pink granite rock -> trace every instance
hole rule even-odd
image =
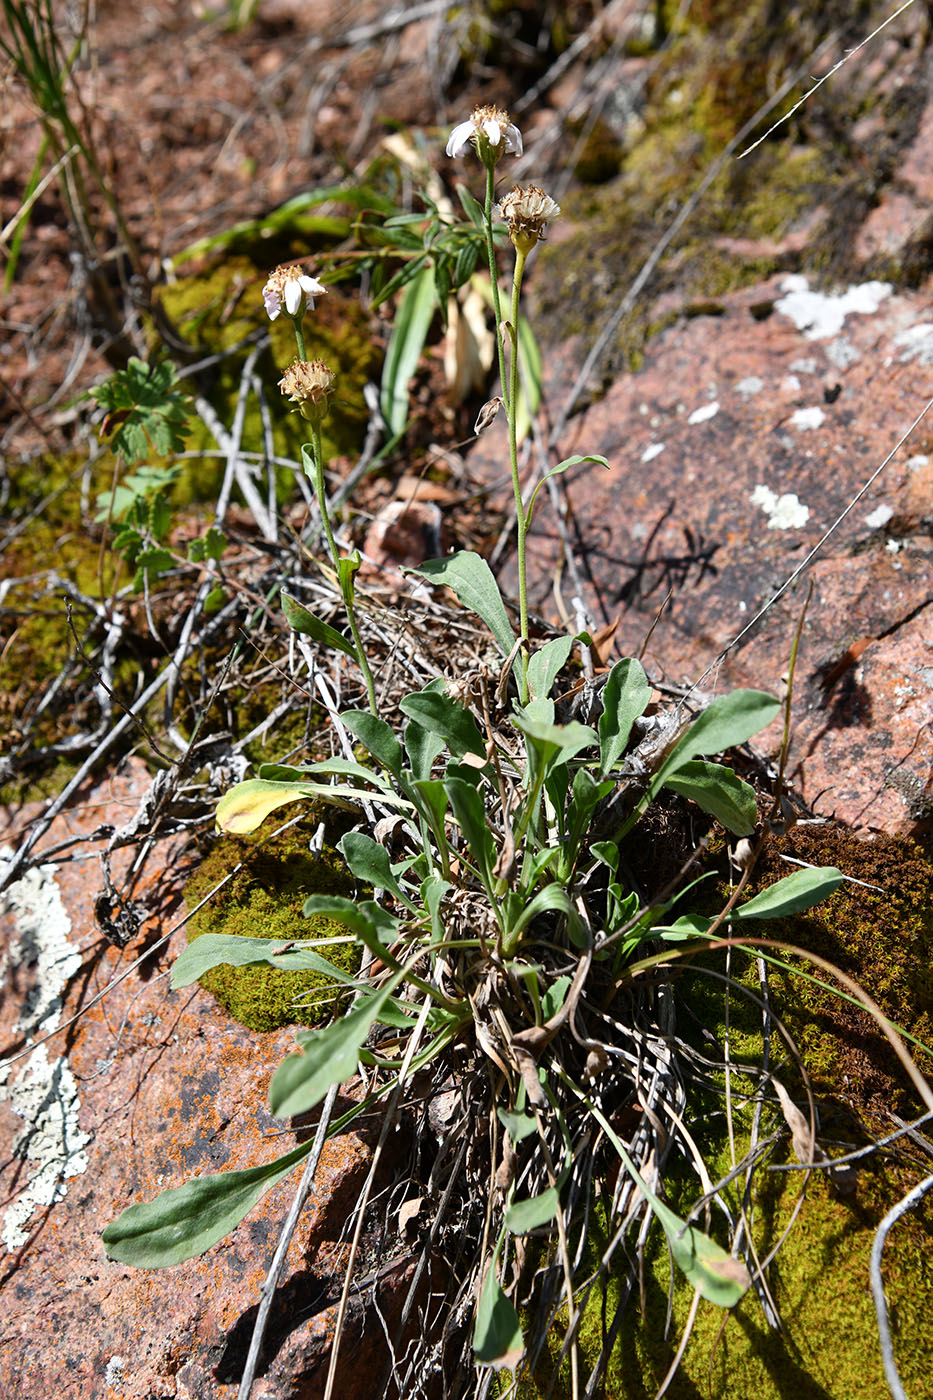
[[[0,1363],[0,1395],[36,1400],[55,1395],[67,1400],[215,1400],[236,1395],[258,1296],[298,1175],[273,1188],[236,1231],[201,1257],[164,1270],[135,1270],[107,1258],[99,1233],[124,1208],[195,1176],[270,1161],[296,1143],[295,1131],[269,1115],[265,1097],[271,1072],[294,1044],[291,1030],[262,1035],[242,1029],[197,987],[171,992],[166,978],[174,957],[186,945],[183,929],[157,943],[183,916],[184,855],[178,841],[162,845],[136,898],[143,907],[142,935],[121,953],[107,943],[94,918],[102,843],[86,839],[101,824],[121,825],[131,817],[150,780],[142,763],[131,759],[121,772],[86,790],[80,803],[54,823],[43,844],[81,835],[76,859],[34,869],[8,890],[0,924],[6,972],[0,1023],[6,1055],[0,1087],[1,1182],[0,1217],[6,1309]],[[325,1147],[313,1196],[294,1236],[269,1328],[269,1357],[253,1392],[273,1400],[320,1395],[346,1246],[338,1241],[372,1155],[366,1135],[347,1132]],[[369,1396],[372,1376],[381,1365],[352,1317],[346,1344],[343,1396]],[[0,829],[0,846],[14,847],[31,812],[6,817]],[[66,1023],[75,1011],[127,970],[129,974],[70,1027]],[[113,861],[118,887],[128,852]],[[30,1051],[27,1046],[52,1030],[54,1038]],[[148,945],[153,955],[129,970]]]
[[[619,617],[616,653],[637,655],[660,612],[644,656],[647,667],[672,682],[721,689],[747,684],[780,692],[808,578],[814,583],[797,672],[790,776],[808,804],[861,830],[916,831],[930,815],[929,779],[933,757],[933,507],[929,492],[933,413],[917,427],[853,507],[853,501],[924,408],[933,389],[933,287],[905,294],[877,281],[822,291],[800,276],[783,275],[722,299],[721,314],[683,317],[647,343],[641,370],[617,378],[603,398],[568,423],[559,454],[603,452],[613,470],[583,465],[560,478],[568,528],[594,627]],[[529,543],[530,605],[554,621],[573,617],[572,588],[551,503],[542,491]],[[467,464],[480,480],[496,480],[507,457],[503,431],[498,424],[474,447]],[[580,352],[566,346],[549,357],[549,410],[553,419],[580,363]],[[801,582],[782,596],[759,623],[750,624],[848,509]],[[502,575],[505,588],[516,589],[513,558]],[[761,745],[773,753],[779,736],[776,726]]]

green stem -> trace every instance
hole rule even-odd
[[[323,451],[320,422],[311,422],[314,469],[313,483],[317,497],[322,523],[334,567],[339,572],[340,554],[333,533],[328,513],[323,461]]]
[[[491,284],[496,333],[496,341],[501,385],[507,413],[509,409],[504,349],[502,334],[502,320],[492,223],[492,212],[495,182],[494,164],[486,166],[486,190],[484,212],[488,264]]]
[[[314,485],[324,531],[339,584],[341,583],[340,556],[329,518],[323,464],[323,449],[320,422],[311,421],[314,468]],[[360,668],[366,686],[369,708],[374,715],[378,714],[374,681],[364,649],[355,614],[352,577],[343,592],[345,606]]]
[[[528,688],[527,675],[529,659],[529,639],[526,576],[526,537],[527,523],[522,499],[517,456],[517,411],[519,387],[518,327],[521,285],[526,257],[526,252],[516,245],[509,332],[511,343],[510,379],[507,413],[509,434],[510,467],[516,510],[517,561],[520,616],[521,652],[521,704],[528,702]]]
[[[510,464],[516,507],[516,520],[521,648],[521,664],[519,688],[521,704],[528,702],[527,670],[529,660],[525,546],[526,522],[522,504],[517,458],[517,423],[516,416],[518,385],[517,329],[520,289],[526,255],[516,247],[516,254],[509,333],[511,348],[510,376],[506,375],[502,312],[499,292],[492,224],[492,213],[495,180],[494,163],[486,166],[486,191],[484,213],[488,258],[496,332],[496,341],[501,385],[508,423]]]
[[[301,323],[303,315],[303,309],[300,307],[298,312],[293,316],[289,316],[293,324],[298,350],[298,359],[303,362],[307,360],[305,343]]]

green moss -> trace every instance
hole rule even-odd
[[[745,1400],[855,1400],[886,1393],[869,1278],[869,1254],[881,1218],[926,1174],[927,1166],[909,1145],[866,1161],[849,1196],[841,1194],[824,1173],[814,1173],[806,1187],[806,1200],[766,1275],[784,1330],[771,1330],[754,1291],[728,1315],[703,1301],[681,1366],[667,1393],[674,1400]],[[878,890],[848,883],[812,912],[759,931],[817,952],[859,981],[888,1014],[929,1045],[933,995],[933,867],[919,846],[907,839],[881,838],[866,844],[834,828],[796,828],[772,850],[754,885],[761,890],[790,871],[780,853],[816,864],[832,864]],[[911,1117],[917,1108],[902,1067],[869,1015],[791,973],[769,969],[768,999],[803,1053],[819,1108],[821,1140],[833,1156],[893,1129],[890,1110]],[[677,1270],[673,1285],[664,1235],[656,1225],[649,1239],[642,1300],[632,1297],[610,1363],[604,1394],[615,1400],[651,1400],[666,1374],[686,1323],[693,1291]],[[907,1394],[927,1394],[933,1361],[933,1335],[927,1323],[933,1301],[933,1201],[929,1198],[897,1223],[885,1246],[883,1272],[898,1365]],[[741,1099],[756,1088],[751,1077],[732,1075],[735,1157],[726,1131],[723,1087],[689,1090],[686,1117],[713,1182],[725,1178],[750,1143],[752,1111]],[[750,1219],[759,1259],[781,1240],[804,1184],[803,1173],[760,1170],[752,1177]],[[707,1054],[698,1027],[724,1042],[726,989],[695,965],[678,979],[678,996],[691,1014],[679,1018],[679,1030]],[[729,994],[729,1046],[733,1063],[761,1064],[760,1009],[737,990]],[[591,1294],[579,1336],[586,1366],[594,1364],[620,1289],[612,1276]],[[692,1167],[674,1155],[664,1169],[664,1197],[685,1218],[702,1193]],[[598,1202],[590,1216],[581,1279],[596,1267],[606,1244],[604,1207]],[[773,1070],[797,1100],[804,1098],[795,1061],[775,1034],[770,1049]],[[558,1326],[550,1343],[550,1357],[518,1393],[532,1400],[547,1394],[563,1336]],[[772,1163],[793,1162],[783,1117],[773,1106],[764,1110],[757,1140],[777,1132],[782,1140]],[[752,992],[760,992],[756,958],[732,952],[731,973]],[[743,1177],[724,1190],[734,1217],[742,1207]],[[702,1224],[727,1248],[730,1241],[719,1212]],[[563,1362],[552,1395],[569,1396],[569,1367]],[[914,1046],[915,1060],[929,1076],[933,1057]],[[702,960],[722,971],[724,953]],[[795,965],[826,977],[801,959]]]
[[[624,137],[620,173],[599,188],[562,199],[565,213],[581,232],[541,249],[541,272],[534,284],[540,302],[539,331],[549,341],[580,334],[585,342],[617,307],[620,289],[629,285],[678,211],[694,193],[745,121],[760,110],[762,96],[803,65],[833,24],[853,23],[852,6],[816,5],[806,0],[778,11],[763,0],[739,8],[713,3],[691,7],[668,51],[660,55],[639,113],[640,135]],[[895,112],[880,114],[892,134],[873,144],[869,153],[854,150],[851,133],[857,119],[871,109],[872,97],[843,84],[821,88],[801,116],[794,116],[745,158],[731,158],[701,198],[620,329],[608,370],[634,365],[659,319],[649,308],[659,298],[685,306],[721,296],[785,269],[841,278],[854,271],[851,227],[867,212],[880,184],[891,175],[893,149],[901,149],[909,124]],[[833,136],[816,143],[808,139],[812,122]],[[604,180],[611,171],[605,161],[595,166],[595,177]],[[779,121],[780,108],[768,113],[768,124]]]
[[[223,837],[216,842],[185,889],[186,906],[192,910],[215,886],[240,865],[233,877],[187,923],[189,943],[207,932],[275,940],[344,938],[348,931],[333,920],[317,916],[307,920],[301,911],[308,896],[315,893],[353,894],[355,888],[339,856],[327,846],[319,857],[311,855],[307,846],[317,824],[309,818],[271,839],[260,833],[245,837]],[[263,965],[235,968],[224,965],[207,972],[200,982],[234,1018],[255,1031],[269,1031],[289,1024],[312,1025],[328,1018],[337,1003],[338,986],[319,973],[286,971]],[[321,954],[344,972],[355,973],[359,967],[359,948],[353,941],[322,946]]]

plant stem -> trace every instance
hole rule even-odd
[[[323,464],[323,449],[320,422],[311,421],[312,441],[312,452],[314,463],[314,484],[324,531],[345,604],[358,662],[366,687],[370,711],[376,716],[377,706],[374,681],[364,649],[355,614],[352,577],[348,578],[345,587],[341,570],[341,559],[329,518]]]
[[[521,646],[521,698],[523,705],[528,701],[527,675],[529,659],[529,642],[526,573],[526,549],[525,544],[527,524],[522,499],[517,457],[517,411],[519,383],[518,328],[521,284],[527,254],[516,245],[509,333],[511,342],[510,383],[507,412],[509,435],[510,466],[516,511],[516,527]]]
[[[528,700],[527,670],[529,661],[525,547],[526,523],[522,502],[517,460],[517,428],[516,413],[518,386],[517,324],[521,283],[526,255],[517,247],[509,328],[511,347],[510,376],[506,376],[502,313],[499,292],[492,225],[492,212],[495,180],[494,163],[486,166],[486,191],[484,212],[488,259],[496,330],[496,341],[501,385],[508,424],[510,465],[516,508],[516,519],[521,647],[520,702],[525,705]]]
[[[306,361],[306,348],[301,323],[303,312],[302,307],[295,315],[290,317],[293,324],[298,350],[298,357],[300,361]]]
[[[502,317],[497,274],[495,248],[492,226],[492,211],[495,184],[494,165],[490,164],[486,168],[486,189],[484,213],[488,263],[491,283],[496,332],[496,340],[501,386],[507,414],[510,410],[508,398],[508,383],[505,370],[505,359],[502,335]]]

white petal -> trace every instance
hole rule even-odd
[[[308,275],[302,275],[299,279],[299,285],[309,297],[317,296],[324,293],[326,289],[317,279]]]
[[[301,306],[302,294],[302,289],[298,280],[288,280],[285,285],[284,293],[286,310],[290,316],[295,316]]]
[[[472,121],[467,121],[457,125],[452,131],[447,144],[446,155],[456,158],[463,154],[470,140],[475,134],[475,128]]]
[[[511,153],[519,156],[523,154],[523,139],[520,131],[514,124],[510,124],[505,131],[505,147],[506,153]]]
[[[263,292],[263,297],[265,308],[270,320],[274,321],[280,313],[281,308],[280,299],[277,293],[273,289],[265,288]]]
[[[502,129],[499,123],[492,118],[488,118],[483,124],[483,130],[492,146],[498,145],[502,135]]]

